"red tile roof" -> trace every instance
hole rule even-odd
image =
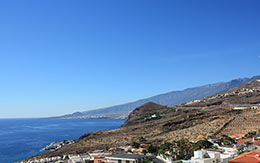
[[[237,141],[237,144],[244,144],[245,142],[245,140],[241,139]]]
[[[231,139],[238,138],[243,138],[244,136],[244,134],[237,134],[235,135],[230,135],[229,137],[233,138]]]
[[[259,163],[260,161],[260,152],[247,152],[249,153],[245,153],[229,161],[229,163]]]
[[[258,140],[254,142],[254,145],[260,145],[260,141]]]
[[[260,145],[260,140],[255,140],[254,142],[252,141],[249,142],[252,143],[255,145]]]

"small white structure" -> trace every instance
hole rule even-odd
[[[68,163],[83,163],[87,161],[88,160],[94,160],[94,157],[91,156],[87,154],[79,154],[77,155],[68,155],[69,159]]]
[[[160,160],[162,160],[166,163],[172,163],[173,161],[172,157],[168,156],[169,157],[161,155],[160,155],[156,157]]]
[[[234,110],[245,110],[249,108],[241,106],[237,106],[232,109]]]
[[[83,161],[79,155],[69,155],[69,159],[68,163],[82,163]]]
[[[154,114],[150,117],[152,118],[156,118],[157,117],[156,114]]]
[[[130,150],[131,150],[131,146],[122,146],[118,147],[120,148],[126,152]]]
[[[200,151],[194,151],[194,157],[190,158],[192,159],[184,162],[189,163],[228,163],[228,159],[229,160],[232,158],[229,155],[225,154],[221,154],[220,152],[214,151],[198,150]]]
[[[254,110],[258,110],[258,106],[251,106],[250,109]]]

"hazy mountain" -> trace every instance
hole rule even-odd
[[[200,99],[204,97],[211,96],[215,94],[229,89],[249,82],[253,80],[260,79],[260,76],[255,76],[251,78],[241,78],[232,80],[227,82],[223,82],[212,84],[197,87],[189,88],[179,91],[174,91],[163,94],[158,95],[144,99],[137,100],[137,101],[119,105],[93,110],[88,111],[84,112],[78,112],[71,114],[65,115],[57,118],[97,118],[101,117],[114,118],[124,118],[132,111],[137,107],[142,105],[148,102],[152,102],[163,105],[172,106],[182,104],[193,100]]]

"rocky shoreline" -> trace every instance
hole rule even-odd
[[[66,140],[58,142],[53,142],[41,149],[40,152],[45,151],[55,151],[66,145],[69,145],[75,143],[75,141],[73,140]]]

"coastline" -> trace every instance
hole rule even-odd
[[[52,119],[30,118],[31,119],[23,118],[18,119],[14,118],[12,119],[1,119],[2,126],[0,125],[1,132],[0,137],[5,143],[0,145],[0,156],[1,154],[0,162],[10,163],[18,161],[37,155],[42,154],[41,149],[52,142],[56,142],[66,140],[77,140],[81,136],[86,133],[92,132],[98,130],[111,129],[120,127],[124,120],[106,119]],[[45,153],[49,151],[44,151]]]

